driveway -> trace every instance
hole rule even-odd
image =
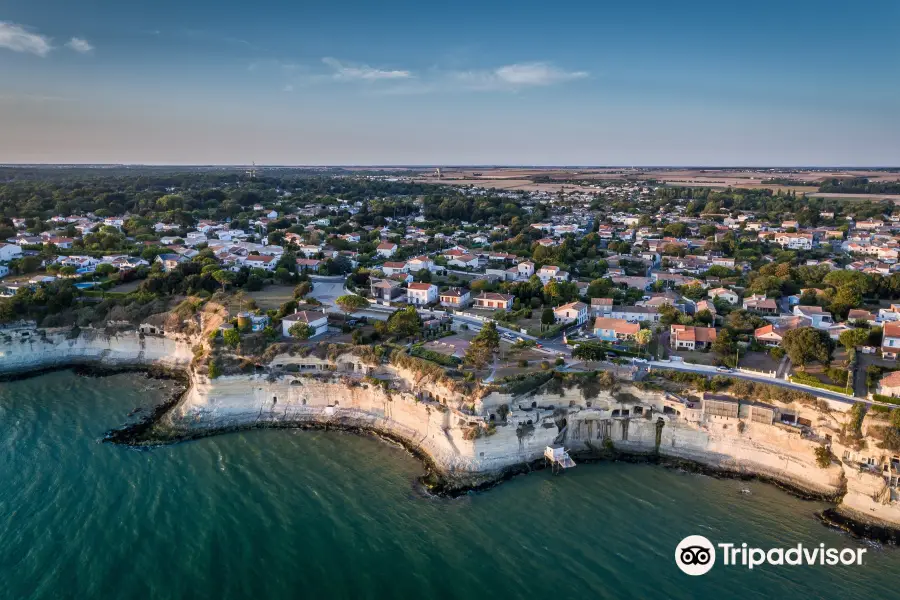
[[[315,277],[310,279],[312,279],[313,289],[309,296],[317,299],[325,306],[326,310],[330,310],[340,312],[340,309],[333,303],[339,296],[344,295],[345,277],[323,277],[321,278]]]

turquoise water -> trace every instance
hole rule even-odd
[[[421,465],[401,449],[377,440],[339,433],[262,431],[226,435],[144,452],[98,443],[104,431],[127,421],[130,410],[162,398],[166,384],[131,374],[88,380],[63,371],[0,386],[0,598],[14,598],[717,598],[746,597],[899,598],[900,549],[870,546],[863,567],[764,567],[752,571],[714,568],[707,576],[690,578],[674,566],[674,547],[689,533],[765,547],[797,544],[857,547],[861,543],[817,523],[813,513],[825,505],[801,501],[765,484],[722,480],[645,465],[606,464],[582,465],[559,477],[543,471],[515,479],[489,491],[456,499],[425,498],[414,485]]]

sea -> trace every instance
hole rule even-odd
[[[900,549],[857,539],[821,524],[815,516],[826,504],[798,499],[769,484],[716,478],[657,466],[616,463],[581,464],[557,476],[546,469],[517,477],[491,489],[454,498],[429,497],[418,483],[423,466],[402,448],[376,438],[336,432],[277,430],[234,433],[142,451],[101,442],[106,430],[133,421],[171,393],[171,384],[132,373],[88,379],[62,371],[0,384],[0,599],[104,598],[166,599],[297,598],[541,598],[685,598],[791,598],[900,599]],[[712,541],[766,549],[797,546],[866,549],[862,566],[714,566],[706,575],[688,576],[675,565],[675,546],[688,535],[701,535]]]

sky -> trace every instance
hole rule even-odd
[[[838,2],[834,0],[760,0],[750,3],[692,1],[566,2],[342,2],[185,0],[0,0],[0,163],[278,164],[283,165],[517,165],[900,166],[900,1]]]

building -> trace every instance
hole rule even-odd
[[[882,356],[889,359],[896,359],[900,353],[900,322],[890,322],[883,325]]]
[[[433,270],[434,264],[432,260],[426,256],[420,256],[410,259],[406,264],[408,269],[413,272],[417,272],[420,270]]]
[[[470,302],[470,294],[469,290],[462,288],[451,288],[439,293],[439,301],[442,306],[444,306],[457,309],[466,307]]]
[[[415,305],[426,305],[438,301],[438,289],[436,285],[428,283],[409,283],[407,289],[407,303]]]
[[[22,255],[22,251],[21,247],[15,244],[4,243],[0,243],[0,262],[7,262],[19,257]]]
[[[893,371],[883,376],[878,385],[877,392],[878,394],[886,396],[900,396],[900,371]]]
[[[553,310],[557,320],[567,324],[571,324],[580,325],[586,322],[588,318],[588,306],[581,302],[576,301],[558,307]]]
[[[637,323],[646,321],[653,322],[659,322],[661,317],[657,308],[649,306],[613,306],[609,315],[612,319],[619,319]]]
[[[274,271],[278,262],[278,258],[274,256],[252,255],[248,255],[243,260],[243,264],[249,268],[260,268],[267,271]]]
[[[409,269],[406,262],[396,262],[388,261],[383,264],[381,269],[385,275],[389,276],[394,275],[398,273],[408,273]]]
[[[719,298],[727,302],[732,305],[737,305],[739,301],[739,296],[734,292],[725,288],[716,288],[708,291],[707,294],[710,299],[714,299]]]
[[[812,250],[814,243],[814,239],[813,234],[807,233],[780,233],[775,236],[775,242],[785,248],[795,250]]]
[[[769,299],[762,295],[754,295],[747,298],[745,298],[742,305],[745,310],[761,314],[778,315],[778,306],[774,299]]]
[[[535,264],[529,261],[524,261],[516,265],[516,270],[519,278],[525,279],[529,278],[535,274]]]
[[[599,316],[604,317],[610,317],[613,306],[613,298],[592,298],[590,308],[591,316],[595,317]]]
[[[305,323],[314,331],[310,337],[314,337],[326,332],[328,327],[327,317],[324,313],[316,311],[295,311],[295,313],[284,317],[282,321],[282,332],[284,337],[291,337],[289,331],[292,326],[298,323]]]
[[[670,329],[670,344],[673,349],[697,350],[709,348],[716,339],[717,335],[716,329],[711,327],[706,327],[678,325],[673,324]]]
[[[382,242],[377,246],[376,251],[377,254],[385,258],[389,258],[393,256],[397,249],[397,244],[390,242]]]
[[[794,306],[793,315],[804,317],[811,321],[811,326],[818,329],[829,330],[834,324],[831,313],[823,310],[820,306],[803,306]]]
[[[634,340],[638,331],[641,329],[639,323],[630,323],[624,320],[611,318],[597,317],[594,322],[593,327],[593,334],[601,340],[613,342],[623,340]]]
[[[474,298],[475,308],[492,309],[500,309],[509,310],[512,306],[514,296],[510,295],[492,292],[483,292]]]
[[[377,300],[389,303],[398,301],[404,296],[405,292],[399,281],[388,279],[372,279],[370,282],[370,294]]]
[[[710,417],[739,418],[740,410],[740,404],[737,399],[727,396],[710,394],[704,393],[702,400],[702,412],[705,417]]]
[[[162,254],[158,255],[155,262],[161,263],[163,271],[169,272],[178,267],[179,264],[188,260],[177,254]]]
[[[569,277],[568,272],[562,270],[557,266],[548,265],[541,268],[537,273],[537,274],[541,281],[545,284],[552,280],[561,281],[568,281]]]

